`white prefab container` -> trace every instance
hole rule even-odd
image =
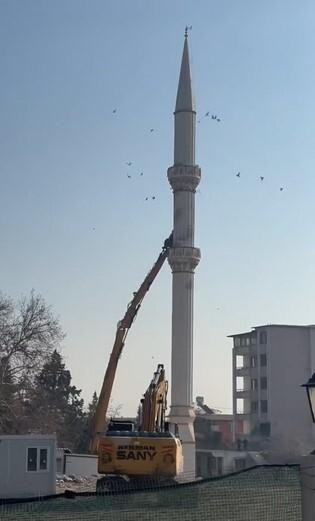
[[[0,498],[12,498],[35,497],[48,495],[56,493],[56,439],[55,435],[31,435],[6,435],[0,436]]]
[[[94,475],[98,474],[98,455],[78,454],[74,454],[65,454],[65,474],[69,475],[84,476],[88,477]]]

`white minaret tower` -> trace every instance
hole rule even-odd
[[[193,395],[193,327],[194,271],[200,260],[200,250],[194,247],[195,207],[195,192],[201,177],[201,170],[195,163],[195,123],[196,117],[195,106],[192,91],[188,44],[188,36],[186,27],[184,45],[175,110],[174,155],[174,165],[168,169],[168,179],[174,194],[174,203],[173,246],[169,252],[168,260],[173,273],[172,298],[172,363],[171,386],[171,403],[169,421],[173,430],[177,429],[183,444],[184,464],[184,473],[187,480],[195,478],[195,451]]]

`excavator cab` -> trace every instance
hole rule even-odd
[[[129,432],[133,432],[137,430],[135,422],[117,419],[110,419],[110,420],[107,426],[107,434],[108,436],[111,432],[120,431]]]

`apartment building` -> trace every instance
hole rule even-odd
[[[198,396],[196,399],[194,428],[196,444],[196,472],[198,477],[206,478],[216,476],[243,469],[258,464],[265,463],[257,452],[247,450],[247,443],[233,442],[233,414],[223,414],[219,411],[205,405],[203,396]],[[239,419],[236,425],[237,440],[241,440],[243,432],[243,420]]]
[[[305,391],[300,385],[306,382],[315,370],[315,326],[302,326],[271,324],[255,327],[245,333],[229,335],[233,340],[233,406],[234,426],[238,424],[239,419],[243,419],[243,436],[247,441],[250,448],[295,455],[308,453],[315,448],[314,426],[311,417]],[[234,427],[234,436],[235,442],[237,435]]]

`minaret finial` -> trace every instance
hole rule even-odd
[[[184,33],[185,38],[188,38],[188,31],[191,30],[192,30],[192,25],[186,25],[185,30],[185,35]]]

